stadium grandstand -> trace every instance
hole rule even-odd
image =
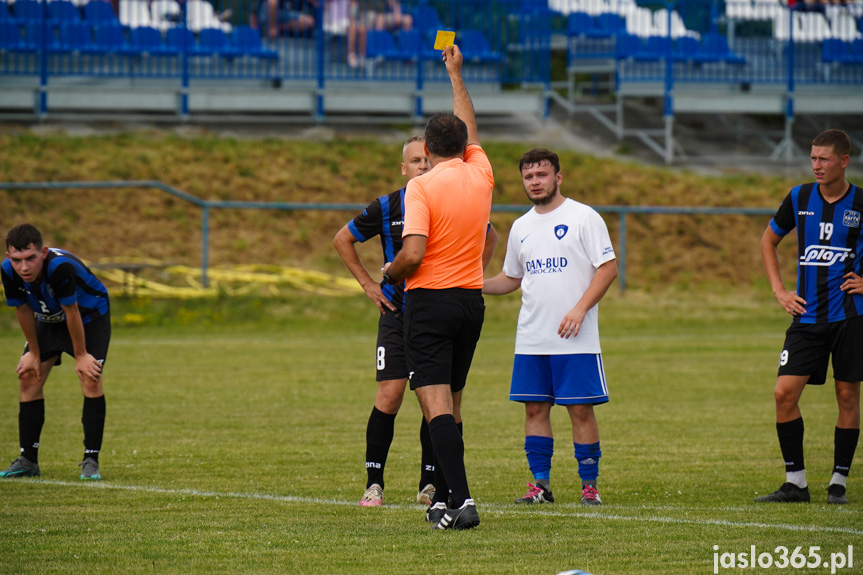
[[[637,0],[213,0],[0,0],[0,119],[92,118],[235,122],[346,121],[350,122],[415,121],[451,106],[446,73],[433,46],[437,30],[453,30],[466,59],[465,72],[478,112],[490,117],[526,113],[548,116],[553,105],[573,114],[589,113],[619,139],[635,135],[669,163],[686,152],[674,138],[675,115],[767,114],[784,118],[784,135],[770,144],[773,158],[790,160],[796,151],[790,132],[797,117],[809,115],[863,115],[863,1],[709,0],[646,1]],[[663,129],[631,129],[624,122],[624,102],[638,97],[661,100]]]

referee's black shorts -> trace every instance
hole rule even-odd
[[[780,360],[778,375],[810,376],[809,385],[821,385],[825,383],[830,356],[832,355],[834,379],[847,382],[860,382],[863,378],[863,317],[855,317],[837,322],[818,324],[808,324],[794,323],[788,328]]]
[[[454,393],[463,389],[483,324],[485,307],[480,289],[451,288],[438,290],[430,289],[411,289],[406,294],[405,335],[406,354],[411,389],[431,385],[448,384]]]
[[[60,365],[62,351],[74,357],[74,349],[66,321],[50,323],[36,321],[37,340],[40,348],[40,361],[43,362],[53,357],[58,357],[54,365]],[[104,365],[107,356],[111,335],[110,312],[93,319],[83,326],[84,330],[87,352]],[[29,351],[29,345],[25,344],[24,354]]]
[[[408,375],[405,353],[404,330],[404,317],[403,313],[387,310],[386,313],[381,314],[379,320],[376,350],[376,381],[382,381],[406,379]]]

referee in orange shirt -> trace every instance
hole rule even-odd
[[[384,281],[394,284],[406,278],[405,344],[411,390],[415,391],[426,419],[435,456],[435,497],[425,517],[435,529],[471,529],[480,523],[475,503],[470,494],[464,463],[464,445],[461,432],[461,397],[484,318],[482,257],[491,207],[494,182],[491,165],[479,142],[473,105],[461,75],[463,57],[457,45],[445,48],[443,57],[453,90],[453,114],[437,114],[429,120],[425,132],[425,146],[432,170],[409,181],[406,191],[402,250],[384,271]]]

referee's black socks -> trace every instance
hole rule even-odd
[[[432,419],[429,423],[429,431],[436,461],[436,473],[442,473],[446,481],[454,507],[460,507],[470,496],[464,463],[464,444],[457,422],[452,414],[443,414]],[[435,501],[439,500],[446,494],[437,494],[438,485],[436,481],[436,490]]]

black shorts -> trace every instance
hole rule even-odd
[[[863,377],[863,317],[856,317],[846,320],[825,324],[806,324],[794,323],[788,328],[780,360],[778,375],[811,376],[808,385],[823,385],[826,381],[828,364],[831,354],[835,380],[850,382],[859,382]]]
[[[62,351],[74,357],[74,349],[66,322],[49,323],[36,321],[37,338],[40,349],[40,361],[44,362],[52,357],[58,357],[54,365],[60,365]],[[110,313],[99,316],[83,326],[85,335],[87,352],[104,365],[107,355],[111,334]],[[24,354],[29,351],[29,344],[25,344]]]
[[[404,315],[399,312],[388,311],[380,316],[378,330],[376,350],[376,382],[401,379],[406,379],[408,375],[405,353],[404,332]]]
[[[484,318],[484,301],[480,290],[452,288],[440,290],[424,289],[415,289],[407,291],[405,322],[405,343],[411,390],[430,385],[448,384],[454,393],[463,389],[481,331]]]

